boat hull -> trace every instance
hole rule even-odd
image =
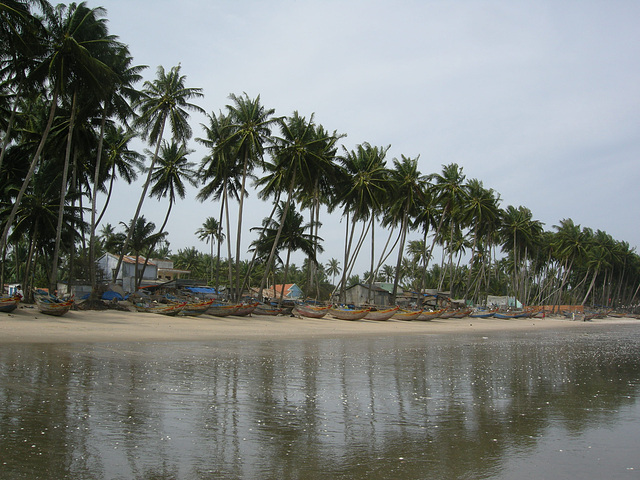
[[[18,304],[20,301],[20,297],[16,296],[3,296],[0,300],[0,312],[9,313],[13,311],[17,308]]]
[[[407,321],[416,320],[423,312],[423,310],[419,310],[413,311],[399,309],[392,317],[394,319],[403,320]]]
[[[316,307],[312,306],[296,305],[293,309],[293,314],[297,316],[302,316],[310,318],[322,318],[328,314],[330,307]]]
[[[388,308],[390,309],[378,310],[372,310],[367,313],[364,318],[368,320],[385,321],[389,319],[398,311],[399,307]]]
[[[358,320],[362,319],[369,313],[370,309],[352,310],[348,309],[344,309],[330,308],[329,313],[333,318],[344,320]]]

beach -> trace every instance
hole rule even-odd
[[[254,315],[245,317],[183,316],[172,317],[158,314],[110,310],[73,310],[60,317],[44,315],[34,305],[21,305],[14,312],[0,315],[0,344],[21,343],[138,342],[195,341],[212,341],[226,339],[251,339],[278,338],[282,339],[363,336],[465,334],[488,332],[588,328],[601,328],[611,325],[627,323],[640,325],[640,320],[629,318],[610,317],[582,322],[554,316],[544,318],[510,319],[482,319],[469,317],[460,319],[436,319],[432,321],[403,321],[399,320],[377,321],[360,320],[356,321],[339,320],[327,317],[318,319],[283,316],[268,316]]]

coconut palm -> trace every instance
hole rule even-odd
[[[384,158],[389,147],[373,147],[366,142],[357,146],[355,150],[344,149],[345,154],[338,159],[342,166],[342,174],[336,185],[336,196],[334,200],[334,205],[340,205],[343,209],[343,214],[347,217],[344,258],[344,265],[340,287],[340,297],[343,301],[347,281],[365,235],[365,226],[369,221],[372,226],[376,214],[380,213],[388,197],[389,189],[389,175]],[[353,246],[353,240],[356,226],[359,221],[363,222],[363,232],[356,248],[352,250]]]
[[[188,121],[189,115],[188,111],[204,112],[202,108],[189,101],[194,98],[201,98],[203,94],[201,88],[189,88],[185,86],[186,77],[180,73],[180,66],[172,67],[168,73],[160,65],[157,70],[157,78],[153,81],[145,81],[140,100],[135,103],[141,114],[134,123],[142,130],[143,137],[149,141],[150,145],[155,146],[148,172],[134,216],[132,220],[132,225],[136,223],[149,187],[151,183],[155,164],[158,158],[158,153],[162,143],[165,126],[169,121],[173,140],[183,143],[191,137],[192,131]],[[122,253],[114,271],[114,278],[116,277],[122,264],[123,255]],[[129,228],[124,247],[127,248],[133,229]]]
[[[261,161],[263,157],[265,145],[270,139],[272,126],[277,119],[273,116],[276,110],[266,108],[260,104],[260,96],[251,100],[245,92],[243,96],[230,95],[232,105],[227,105],[228,115],[231,124],[225,139],[220,143],[220,148],[227,148],[231,146],[237,162],[242,164],[242,179],[240,191],[236,243],[236,296],[241,296],[240,286],[240,256],[244,200],[246,192],[246,181],[256,162]]]
[[[130,222],[129,224],[121,223],[125,230],[126,234],[126,238],[129,238],[128,250],[134,255],[135,259],[134,285],[139,286],[141,281],[138,278],[138,269],[140,253],[149,250],[151,246],[156,244],[158,240],[166,236],[166,233],[154,233],[156,227],[153,222],[147,222],[144,216],[140,216],[135,222]]]
[[[327,275],[331,275],[332,277],[332,282],[335,287],[335,276],[341,273],[340,263],[337,259],[333,258],[331,258],[327,264],[326,269],[325,271]]]
[[[207,218],[201,227],[195,232],[199,239],[211,244],[211,250],[210,254],[211,258],[210,271],[210,277],[209,281],[213,283],[213,275],[214,255],[213,251],[214,245],[214,239],[218,246],[218,254],[216,260],[217,265],[219,265],[220,259],[220,244],[223,240],[225,236],[221,230],[221,224],[213,217],[207,217]]]
[[[396,223],[400,223],[400,241],[398,247],[398,256],[393,289],[391,297],[391,304],[395,303],[400,276],[405,242],[411,219],[417,216],[419,206],[423,200],[427,182],[427,178],[418,171],[418,157],[413,159],[402,155],[400,160],[393,159],[394,168],[389,171],[394,201],[390,203],[389,216]]]

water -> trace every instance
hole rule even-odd
[[[3,345],[0,351],[0,479],[500,479],[527,478],[640,479],[640,402],[640,330],[635,325],[595,326],[590,330],[457,336],[407,336],[269,341],[227,341],[212,343],[147,343],[44,345]]]

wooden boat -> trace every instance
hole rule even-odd
[[[165,304],[161,303],[157,304],[135,303],[134,302],[134,306],[138,312],[150,313],[163,314],[161,315],[173,316],[178,315],[184,308],[187,304],[187,302],[179,302],[177,303],[169,303]]]
[[[391,317],[399,320],[415,320],[423,313],[423,309],[417,310],[408,310],[400,309]]]
[[[445,312],[445,309],[438,309],[440,310],[430,311],[423,311],[416,319],[416,320],[423,321],[430,321],[434,319],[439,317],[441,314]]]
[[[275,307],[271,305],[263,304],[258,304],[255,308],[253,312],[257,315],[275,316],[285,314],[286,310],[285,308]]]
[[[20,300],[20,296],[15,296],[3,295],[0,299],[0,312],[9,313],[16,309]]]
[[[329,312],[330,306],[323,306],[325,307],[306,305],[296,305],[293,309],[293,314],[297,316],[302,316],[312,318],[321,318],[325,316]]]
[[[496,312],[497,314],[498,309],[494,309],[492,310],[480,310],[473,312],[471,312],[468,316],[472,318],[488,318],[493,317]]]
[[[493,314],[495,318],[504,319],[514,319],[527,317],[530,314],[527,312],[497,312]]]
[[[231,315],[238,316],[247,316],[254,312],[255,308],[260,304],[257,302],[248,304],[243,304]]]
[[[469,315],[472,311],[472,309],[460,309],[462,310],[457,310],[451,318],[463,318]]]
[[[180,313],[180,315],[187,316],[198,316],[204,314],[209,308],[213,304],[214,300],[210,300],[198,302],[187,302],[186,304]]]
[[[35,293],[34,297],[38,308],[44,314],[56,316],[61,316],[65,314],[70,310],[74,303],[74,299],[64,300],[52,295],[48,294]]]
[[[400,308],[397,306],[391,308],[380,310],[371,310],[365,315],[364,319],[371,320],[385,321],[392,317]]]
[[[440,314],[439,318],[445,319],[452,318],[457,312],[457,310],[446,310]]]
[[[242,305],[240,304],[211,304],[207,310],[206,313],[213,316],[221,317],[228,316],[234,314],[238,310],[239,310]]]
[[[338,319],[345,320],[358,320],[364,318],[368,314],[370,310],[369,308],[361,309],[346,309],[331,307],[329,310],[329,314]]]

